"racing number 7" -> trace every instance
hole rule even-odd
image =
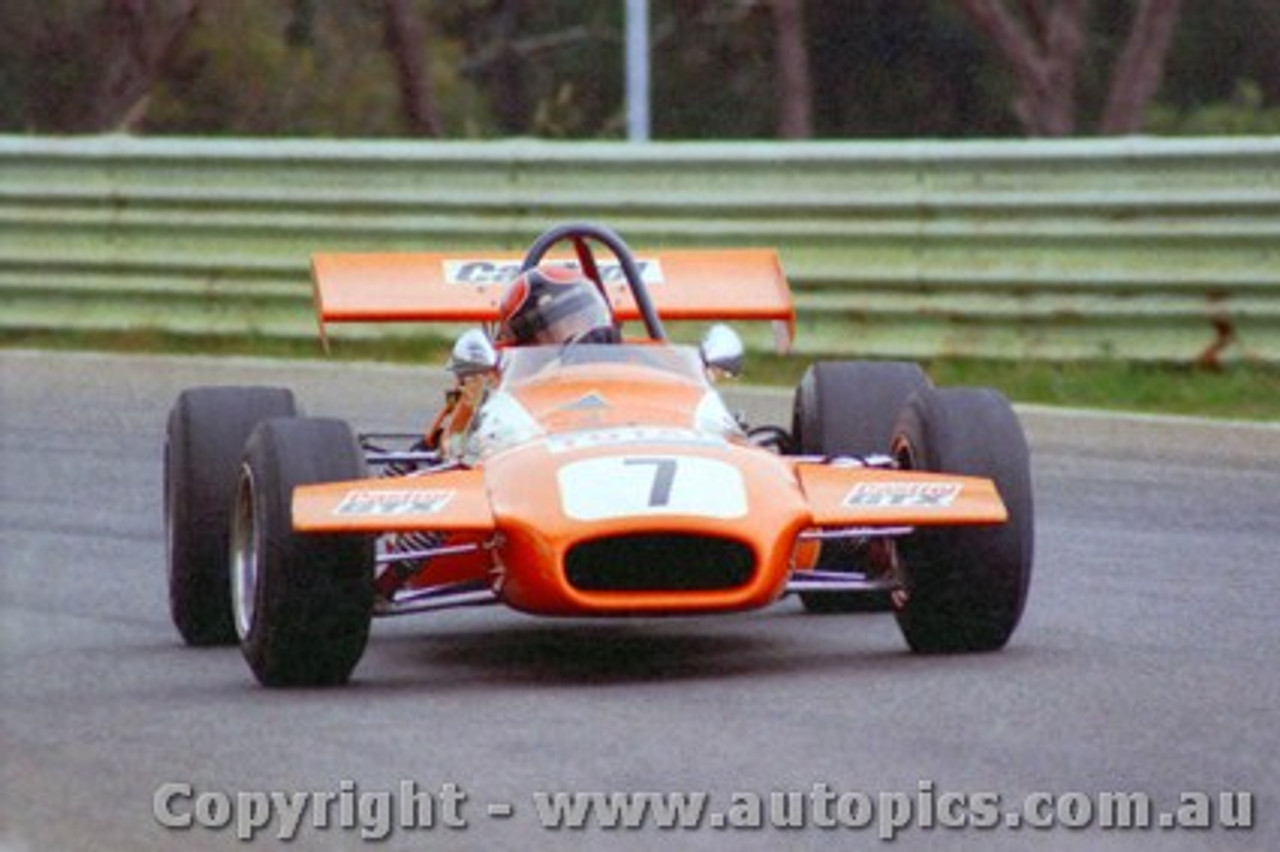
[[[562,508],[567,517],[581,521],[591,521],[674,514],[705,518],[729,519],[746,517],[748,510],[747,493],[742,473],[727,461],[694,455],[685,456],[633,455],[588,456],[565,464],[556,473]]]
[[[651,457],[644,458],[628,458],[623,461],[626,466],[650,466],[654,467],[653,481],[650,488],[648,503],[649,508],[669,506],[672,488],[677,468],[677,460],[673,458]]]

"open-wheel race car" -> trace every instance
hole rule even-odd
[[[790,292],[775,251],[753,249],[664,251],[636,256],[611,229],[564,224],[541,235],[523,256],[498,253],[319,254],[312,261],[320,326],[343,321],[473,322],[458,339],[447,367],[454,379],[430,425],[401,434],[358,434],[343,420],[300,416],[291,390],[265,387],[202,387],[183,391],[169,414],[165,459],[165,514],[171,615],[185,642],[196,645],[238,642],[257,680],[269,686],[345,683],[365,651],[372,618],[497,602],[534,615],[619,617],[727,613],[765,607],[794,592],[811,612],[891,607],[910,648],[923,653],[988,651],[1004,647],[1020,620],[1032,570],[1033,516],[1028,450],[1020,424],[1005,398],[991,389],[935,388],[914,363],[822,362],[811,365],[796,390],[790,426],[746,424],[725,405],[714,383],[741,370],[745,348],[728,325],[710,325],[698,346],[671,342],[663,321],[769,320],[785,346],[796,323]],[[569,285],[586,281],[591,293],[575,292],[574,307],[608,305],[606,334],[551,336],[570,311]]]

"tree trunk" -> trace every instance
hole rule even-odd
[[[1017,6],[1022,10],[1021,18],[1000,0],[958,0],[964,11],[992,40],[1009,62],[1018,87],[1013,109],[1027,133],[1034,136],[1065,136],[1074,132],[1076,125],[1076,87],[1078,68],[1085,44],[1089,0],[1021,0]]]
[[[384,0],[386,45],[395,66],[404,116],[409,131],[412,135],[438,137],[442,135],[442,124],[439,117],[430,76],[426,37],[422,25],[412,8],[410,0]]]
[[[51,24],[42,32],[34,48],[33,63],[36,68],[29,100],[32,125],[40,130],[67,133],[103,132],[139,124],[145,112],[146,100],[182,35],[194,23],[200,0],[104,0],[95,12],[84,17],[80,22]],[[69,67],[76,71],[69,76],[64,73]]]
[[[1107,134],[1125,134],[1141,130],[1145,108],[1160,87],[1166,59],[1181,12],[1181,0],[1140,0],[1126,44],[1113,73],[1111,89],[1100,127],[1101,132]]]
[[[813,134],[812,86],[803,15],[803,0],[772,0],[772,9],[775,27],[775,59],[778,77],[778,130],[780,138],[791,139],[810,138]]]

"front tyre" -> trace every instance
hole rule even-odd
[[[1029,453],[1022,428],[1008,401],[996,391],[983,389],[926,389],[914,394],[898,416],[892,452],[901,468],[985,477],[993,480],[1010,515],[1005,524],[985,526],[925,527],[897,543],[904,588],[895,617],[912,651],[923,653],[983,652],[1003,648],[1015,629],[1023,611],[1032,568],[1034,525]]]
[[[374,539],[366,535],[302,534],[293,532],[291,505],[294,487],[307,484],[361,479],[367,475],[361,451],[348,425],[339,419],[301,418],[289,420],[269,420],[259,425],[246,444],[232,511],[230,539],[232,607],[241,649],[257,680],[267,687],[335,685],[346,682],[363,653],[369,633],[373,607]]]
[[[189,389],[179,395],[168,415],[164,461],[164,502],[169,601],[172,620],[186,644],[194,646],[223,645],[237,641],[231,613],[227,563],[230,506],[245,442],[253,428],[263,419],[295,416],[297,403],[288,389],[264,387],[202,387]]]

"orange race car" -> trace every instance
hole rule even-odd
[[[282,388],[202,387],[182,392],[169,414],[165,457],[167,558],[172,617],[189,645],[238,642],[257,679],[268,687],[346,682],[365,649],[372,618],[497,601],[535,615],[612,617],[728,613],[763,607],[795,592],[810,611],[842,611],[890,602],[909,647],[920,652],[988,651],[1005,645],[1021,617],[1032,566],[1033,516],[1028,452],[1021,426],[1004,397],[987,389],[935,389],[915,364],[827,361],[811,365],[796,391],[791,426],[746,425],[726,407],[713,383],[743,366],[742,340],[725,325],[712,325],[698,347],[670,342],[663,320],[762,320],[774,322],[780,346],[788,345],[795,321],[790,292],[773,250],[666,251],[635,256],[615,233],[600,226],[570,224],[543,233],[523,257],[494,253],[321,254],[314,258],[315,296],[321,325],[345,321],[453,321],[478,323],[459,337],[447,368],[455,376],[441,410],[424,431],[357,435],[341,420],[298,416],[292,393]]]

